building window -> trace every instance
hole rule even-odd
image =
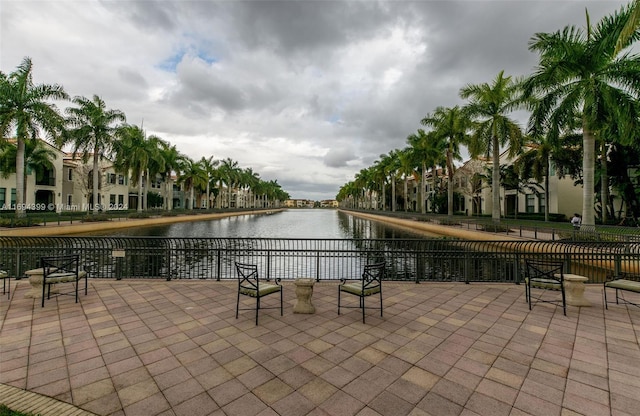
[[[534,194],[526,194],[526,212],[529,213],[534,213],[535,211],[535,199],[536,199]]]
[[[116,204],[116,195],[114,194],[110,194],[109,201],[110,205],[113,206]]]
[[[118,206],[121,207],[124,205],[124,195],[118,195]]]
[[[73,170],[72,168],[68,168],[67,175],[67,177],[68,181],[72,181],[73,179]]]
[[[545,213],[546,205],[545,203],[546,199],[546,195],[543,193],[542,193],[538,195],[538,204],[539,202],[538,211],[540,213]]]
[[[112,173],[107,173],[107,180],[109,184],[116,184],[116,174]]]
[[[68,194],[67,197],[67,203],[68,207],[71,207],[73,203],[73,198],[72,194]]]
[[[118,175],[118,184],[120,185],[124,185],[125,181],[124,180],[124,176],[122,175]]]
[[[0,209],[4,207],[6,203],[6,188],[0,188]]]

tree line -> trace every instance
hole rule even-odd
[[[112,161],[116,171],[131,176],[131,184],[138,187],[138,210],[143,210],[143,184],[145,177],[148,184],[160,175],[165,183],[165,209],[172,209],[168,191],[172,186],[175,176],[179,185],[190,194],[188,209],[193,209],[196,198],[195,193],[205,194],[205,208],[212,208],[212,200],[218,208],[231,208],[234,190],[243,190],[248,199],[246,207],[266,206],[271,201],[284,201],[290,197],[275,180],[265,181],[251,168],[240,168],[237,162],[229,158],[218,160],[211,157],[194,160],[180,152],[175,146],[155,135],[147,136],[142,127],[127,123],[125,114],[121,110],[108,109],[103,99],[96,95],[91,98],[78,96],[71,99],[60,84],[34,84],[33,79],[33,65],[30,58],[26,56],[14,72],[7,74],[0,72],[0,173],[7,178],[11,173],[16,173],[16,216],[21,217],[25,215],[26,173],[30,170],[40,171],[43,166],[50,166],[55,153],[38,144],[38,138],[41,134],[58,147],[71,146],[73,156],[87,163],[92,162],[92,197],[94,202],[99,201],[98,192],[100,180],[100,161],[104,158]],[[74,106],[67,108],[63,115],[50,100],[70,100]],[[99,204],[94,203],[94,213],[99,209]],[[15,143],[9,139],[15,133]]]
[[[455,160],[461,160],[461,146],[466,147],[473,159],[483,156],[492,162],[484,180],[492,188],[492,220],[500,222],[500,186],[518,186],[536,183],[546,194],[546,216],[549,210],[548,181],[551,163],[557,168],[560,175],[568,175],[583,186],[582,208],[583,226],[594,226],[596,216],[605,223],[615,216],[610,189],[614,188],[622,198],[627,215],[640,216],[639,194],[629,176],[634,174],[625,167],[640,165],[640,143],[638,139],[640,115],[640,57],[629,48],[640,38],[640,0],[635,0],[593,25],[586,10],[586,27],[567,26],[553,33],[537,33],[529,40],[528,49],[540,56],[532,75],[518,77],[506,76],[502,70],[491,82],[466,85],[459,90],[459,97],[468,101],[462,106],[438,107],[420,121],[425,128],[407,136],[407,147],[384,154],[371,166],[360,171],[354,179],[341,187],[336,199],[359,198],[376,193],[382,195],[383,205],[396,210],[395,183],[403,178],[420,178],[420,209],[425,213],[425,179],[430,168],[435,187],[439,166],[445,170],[448,178],[446,186],[446,209],[449,216],[453,215]],[[525,129],[512,116],[515,110],[527,110],[530,115]],[[509,167],[499,165],[500,149],[508,148],[508,156],[516,161]],[[391,184],[392,199],[387,204],[386,189]]]

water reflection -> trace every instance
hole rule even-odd
[[[90,234],[105,236],[148,236],[171,237],[226,238],[302,238],[333,239],[353,238],[358,239],[396,239],[438,237],[437,235],[420,232],[413,232],[383,223],[355,217],[336,210],[320,209],[293,209],[275,213],[255,215],[247,215],[204,221],[184,222],[158,226],[141,227]]]

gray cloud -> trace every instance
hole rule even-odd
[[[266,180],[277,180],[294,198],[333,198],[342,184],[390,150],[406,147],[406,137],[420,128],[420,120],[437,107],[464,104],[457,93],[467,83],[490,82],[501,69],[516,77],[532,72],[538,57],[527,49],[528,40],[537,32],[556,31],[567,25],[584,26],[586,6],[593,22],[618,9],[625,1],[418,1],[268,1],[257,0],[235,1],[151,1],[47,2],[27,0],[3,3],[0,31],[0,71],[12,72],[25,55],[33,58],[35,83],[61,83],[71,96],[100,94],[110,108],[121,109],[134,124],[143,120],[148,132],[159,135],[196,160],[204,155],[237,160],[242,167],[251,167]]]

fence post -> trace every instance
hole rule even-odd
[[[266,280],[269,281],[270,279],[270,267],[271,263],[270,260],[271,256],[271,252],[269,249],[267,252],[267,258],[266,271],[267,269],[266,276]]]
[[[216,280],[220,282],[221,276],[220,277],[221,272],[221,250],[219,249],[217,249],[217,275]]]
[[[465,284],[469,284],[470,282],[469,273],[470,275],[471,270],[473,270],[473,266],[471,257],[468,251],[465,250],[464,255],[464,272]]]

